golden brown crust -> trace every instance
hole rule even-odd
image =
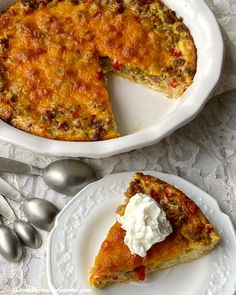
[[[102,287],[112,282],[144,279],[145,273],[160,269],[165,268],[181,262],[187,262],[200,257],[212,249],[218,243],[219,238],[212,225],[206,218],[197,205],[182,192],[175,187],[152,176],[136,173],[133,178],[126,193],[126,204],[133,195],[139,192],[149,195],[155,199],[165,211],[167,216],[173,227],[173,233],[167,237],[164,241],[153,245],[144,258],[132,254],[124,242],[125,231],[121,227],[121,225],[117,222],[112,226],[96,258],[94,266],[90,273],[90,283],[97,287]],[[118,213],[122,215],[126,206],[118,207]],[[123,274],[122,279],[119,274]]]
[[[90,40],[91,35],[87,27],[81,30],[87,20],[79,17],[80,8],[69,1],[60,2],[54,1],[46,5],[37,6],[37,1],[19,1],[0,17],[0,39],[2,43],[6,40],[0,56],[0,64],[4,69],[4,86],[1,90],[4,102],[13,108],[13,112],[8,120],[13,126],[33,134],[53,139],[83,141],[107,139],[119,136],[117,132],[105,82],[96,49]]]
[[[170,97],[179,97],[192,82],[196,69],[196,49],[188,29],[176,15],[160,1],[107,1],[47,0],[19,0],[0,16],[0,102],[3,109],[0,113],[0,117],[16,127],[33,134],[53,139],[83,141],[110,139],[118,136],[103,73],[106,71],[101,59],[105,60],[115,72],[127,78],[160,90]]]
[[[4,101],[0,101],[0,117],[6,121],[8,121],[11,117],[12,112],[12,108],[6,103]]]

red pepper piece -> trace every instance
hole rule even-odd
[[[116,61],[115,60],[112,64],[112,68],[117,71],[120,71],[121,67],[119,63]]]
[[[134,270],[136,273],[138,277],[138,279],[142,281],[145,280],[145,266],[141,266],[134,269]]]
[[[94,18],[99,17],[101,17],[102,14],[101,11],[99,11],[99,10],[95,12],[93,16]]]
[[[135,75],[132,75],[132,79],[133,81],[137,81],[137,79]]]
[[[178,84],[177,80],[173,79],[172,78],[169,82],[169,86],[173,87],[171,88],[176,88],[176,87]]]
[[[182,52],[176,49],[172,49],[171,51],[171,55],[175,57],[178,57],[182,56]]]

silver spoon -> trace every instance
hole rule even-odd
[[[10,228],[1,223],[1,219],[0,222],[0,254],[7,260],[11,262],[18,262],[22,258],[24,251],[23,247],[19,238],[15,232]]]
[[[14,211],[10,205],[2,195],[0,195],[0,214],[8,220],[13,224],[13,229],[16,233],[24,245],[25,245],[31,248],[35,249],[39,248],[42,244],[42,239],[38,231],[28,222],[17,218]]]
[[[44,168],[42,169],[21,162],[6,158],[0,157],[0,171],[3,172],[16,173],[21,174],[38,175],[42,176],[46,184],[51,188],[60,193],[65,194],[70,196],[74,196],[75,194],[89,183],[97,179],[96,172],[87,164],[78,160],[74,159],[63,159],[53,162]]]
[[[0,193],[6,197],[11,199],[23,205],[23,211],[29,222],[42,229],[49,231],[53,227],[55,218],[58,213],[59,213],[59,209],[55,205],[48,201],[43,199],[38,198],[34,198],[26,199],[19,191],[14,188],[3,179],[0,176]]]

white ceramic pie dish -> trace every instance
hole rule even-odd
[[[182,126],[194,118],[203,107],[214,90],[216,86],[220,76],[222,65],[224,48],[221,33],[218,24],[211,11],[203,0],[183,0],[179,1],[171,0],[163,0],[169,7],[175,10],[178,16],[182,16],[186,25],[188,26],[194,39],[197,48],[198,58],[197,72],[192,85],[187,90],[181,98],[177,100],[170,100],[160,93],[130,82],[114,75],[108,76],[108,84],[112,105],[119,131],[123,136],[111,140],[96,142],[68,142],[55,140],[51,140],[28,134],[19,130],[0,120],[0,140],[21,146],[35,152],[60,156],[75,156],[97,158],[106,157],[150,145],[156,143],[178,128]],[[4,9],[15,0],[1,0],[0,5],[0,10]]]

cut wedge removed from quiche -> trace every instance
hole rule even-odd
[[[188,29],[182,20],[160,0],[99,0],[19,0],[0,15],[0,118],[17,128],[32,134],[47,138],[71,141],[92,141],[109,139],[121,136],[117,129],[106,85],[106,72],[112,71],[132,81],[146,85],[162,92],[166,95],[173,98],[181,96],[187,87],[191,85],[196,71],[197,63],[197,54],[193,39]]]
[[[172,226],[173,231],[164,241],[154,244],[147,252],[146,257],[141,257],[131,252],[124,242],[125,230],[121,228],[120,222],[116,222],[111,228],[106,238],[102,244],[94,264],[89,273],[89,281],[91,285],[98,288],[102,288],[112,283],[144,280],[147,273],[171,267],[178,264],[192,261],[201,257],[206,254],[216,246],[220,239],[213,226],[207,219],[197,205],[191,200],[181,191],[175,187],[163,181],[152,176],[136,173],[133,178],[126,193],[126,197],[125,204],[118,207],[117,213],[123,215],[129,199],[137,193],[142,193],[150,196],[156,200],[165,213]]]

